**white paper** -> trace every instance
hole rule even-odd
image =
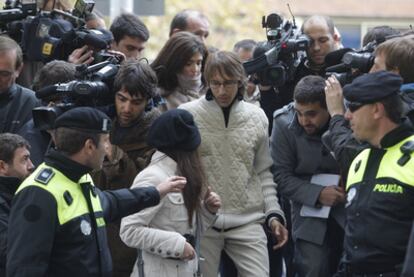
[[[313,207],[311,206],[303,205],[300,211],[300,216],[307,217],[328,218],[331,208],[330,206],[323,206],[320,208]],[[332,174],[316,174],[314,175],[313,175],[310,182],[314,184],[317,184],[322,186],[326,186],[339,185],[340,175]]]

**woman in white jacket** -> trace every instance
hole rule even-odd
[[[142,255],[143,265],[138,266],[142,261],[138,260],[131,276],[140,276],[140,272],[144,272],[145,277],[173,276],[188,277],[196,275],[198,267],[198,256],[195,247],[201,233],[215,221],[217,211],[221,205],[221,201],[217,194],[207,188],[205,175],[197,149],[201,141],[198,129],[194,123],[192,115],[188,111],[174,109],[165,113],[155,120],[149,131],[148,138],[149,144],[157,149],[152,158],[150,165],[138,174],[134,181],[132,187],[155,186],[169,176],[180,175],[186,177],[187,183],[182,193],[170,193],[156,206],[124,218],[121,223],[120,236],[126,245],[142,250]]]

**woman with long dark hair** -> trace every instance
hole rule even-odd
[[[152,158],[150,165],[138,174],[135,179],[132,187],[155,186],[167,177],[177,175],[183,176],[188,180],[182,193],[170,193],[157,206],[127,217],[122,220],[120,234],[122,240],[130,247],[141,249],[137,262],[139,266],[135,267],[131,276],[141,276],[143,272],[145,277],[156,276],[194,276],[198,269],[198,262],[196,250],[196,246],[202,232],[215,221],[217,211],[221,205],[221,199],[208,186],[202,163],[197,149],[201,141],[199,131],[193,120],[193,116],[187,111],[175,109],[165,113],[155,120],[149,131],[148,138],[149,144],[157,149]]]
[[[161,50],[156,58],[151,65],[158,77],[159,94],[164,98],[165,104],[160,107],[164,111],[176,108],[179,105],[199,98],[203,92],[205,87],[202,77],[205,61],[209,52],[206,47],[199,37],[189,32],[180,32],[175,34],[169,39]]]

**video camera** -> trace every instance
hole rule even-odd
[[[113,88],[114,79],[119,69],[120,60],[112,59],[91,66],[81,65],[77,66],[76,79],[67,83],[57,84],[45,87],[36,92],[36,97],[47,102],[53,100],[61,103],[52,107],[40,107],[33,109],[33,119],[36,128],[43,130],[52,129],[56,118],[65,111],[71,108],[82,106],[101,107],[113,104],[114,99]]]
[[[85,18],[92,12],[95,2],[90,0],[77,0],[72,13],[65,12],[55,9],[50,12],[42,11],[38,11],[36,1],[16,1],[5,4],[4,10],[0,11],[0,26],[2,33],[6,33],[20,44],[26,59],[30,61],[41,61],[46,62],[57,59],[65,61],[74,49],[87,45],[97,53],[94,60],[99,62],[108,59],[110,55],[104,50],[108,49],[113,37],[109,31],[101,29],[85,29]]]
[[[374,58],[373,49],[370,53],[363,49],[356,50],[348,48],[344,48],[332,52],[327,55],[325,59],[328,65],[332,64],[332,60],[340,60],[331,65],[326,68],[326,77],[334,75],[338,80],[342,86],[352,82],[352,80],[364,73],[368,73],[373,65],[375,57]]]
[[[392,35],[386,37],[382,39],[375,40],[369,43],[362,48],[357,50],[349,48],[345,48],[334,51],[328,54],[325,59],[327,65],[326,72],[327,77],[334,75],[338,80],[342,86],[352,82],[355,78],[365,73],[368,73],[372,67],[374,63],[375,57],[374,52],[378,45],[387,40],[398,36]]]
[[[3,10],[0,10],[0,28],[1,34],[7,33],[11,38],[20,43],[22,37],[22,33],[23,25],[26,21],[26,17],[35,16],[37,13],[37,5],[36,0],[31,0],[21,1],[17,0],[13,1],[7,0],[4,5]]]
[[[266,29],[267,41],[263,48],[263,53],[258,57],[243,64],[245,70],[248,75],[256,73],[262,85],[272,85],[277,87],[281,87],[286,83],[293,80],[297,67],[300,62],[300,56],[298,53],[307,49],[310,42],[309,38],[304,35],[296,35],[295,31],[297,27],[294,22],[292,23],[277,14],[273,13],[265,17],[264,15],[262,21],[262,26]]]

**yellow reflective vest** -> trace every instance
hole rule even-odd
[[[159,203],[160,197],[157,189],[153,186],[143,188],[102,191],[94,186],[88,173],[90,169],[72,160],[56,151],[51,150],[46,157],[46,163],[39,166],[39,168],[21,184],[14,198],[9,220],[7,276],[32,277],[42,276],[77,277],[112,277],[112,264],[105,227],[106,222],[115,222],[126,216]]]
[[[16,274],[20,276],[111,276],[112,264],[107,242],[104,217],[100,198],[93,184],[89,174],[84,175],[78,182],[74,182],[56,169],[41,163],[36,171],[23,182],[16,192],[16,197],[25,192],[25,199],[30,198],[30,194],[34,198],[30,207],[22,207],[25,211],[20,219],[22,226],[33,230],[31,240],[36,241],[39,237],[39,244],[23,243],[27,238],[17,237],[20,248],[27,244],[28,249],[23,250],[29,255],[33,248],[41,248],[32,250],[39,255],[39,268],[34,268],[25,275]],[[42,259],[43,251],[51,256],[46,259]],[[43,266],[45,260],[49,263]],[[85,197],[89,194],[89,200]]]
[[[409,154],[407,161],[403,164],[399,162],[404,154],[400,149],[406,142],[414,141],[414,135],[406,135],[404,139],[397,141],[394,145],[384,148],[372,148],[363,150],[353,161],[349,169],[346,188],[347,192],[347,222],[345,232],[345,242],[346,260],[353,270],[359,272],[393,272],[397,266],[403,262],[414,215],[414,160],[413,153]]]

